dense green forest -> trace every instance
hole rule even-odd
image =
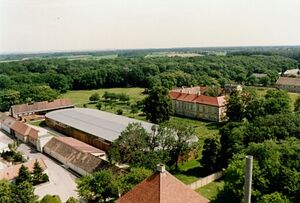
[[[251,76],[254,73],[265,73],[269,76],[262,83],[267,86],[275,82],[281,70],[298,67],[298,62],[290,58],[279,56],[270,56],[254,55],[252,56],[206,56],[185,58],[181,57],[131,58],[120,57],[113,59],[89,60],[45,59],[37,59],[0,63],[0,84],[1,106],[0,110],[7,110],[8,106],[15,103],[46,100],[50,100],[56,97],[59,93],[77,89],[93,89],[105,87],[126,87],[130,86],[147,87],[151,87],[155,85],[161,85],[168,88],[195,85],[223,85],[227,83],[239,83],[249,85],[254,85],[260,82]]]

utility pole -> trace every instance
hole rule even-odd
[[[245,185],[244,202],[247,203],[251,203],[251,192],[252,176],[253,160],[253,156],[246,156],[246,160],[245,177]]]

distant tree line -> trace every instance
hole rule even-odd
[[[169,89],[175,87],[195,85],[217,85],[222,86],[227,83],[240,83],[245,84],[254,85],[260,81],[253,80],[252,73],[263,73],[267,74],[266,84],[273,84],[276,80],[280,71],[284,69],[293,68],[298,66],[297,61],[290,58],[279,56],[209,56],[185,58],[177,57],[141,58],[137,57],[133,58],[127,58],[119,57],[115,59],[89,60],[46,59],[39,60],[37,59],[0,63],[0,111],[6,111],[10,105],[21,103],[55,99],[59,94],[68,90],[85,89],[93,89],[107,87],[125,87],[130,86],[147,87],[147,88],[159,85],[163,86]]]

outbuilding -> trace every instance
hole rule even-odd
[[[46,114],[45,117],[46,124],[50,127],[60,132],[70,136],[88,144],[103,150],[106,151],[110,148],[112,142],[118,138],[123,130],[127,127],[129,123],[135,122],[140,123],[150,133],[153,125],[152,123],[145,122],[123,116],[117,115],[110,113],[94,109],[80,108],[74,108],[72,109],[68,109],[53,111]]]

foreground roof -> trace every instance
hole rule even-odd
[[[130,191],[117,200],[116,203],[140,203],[144,202],[151,203],[205,203],[209,202],[207,199],[201,196],[197,193],[184,184],[168,172],[166,171],[161,172],[157,171],[152,175],[139,184]]]
[[[12,110],[14,114],[24,113],[31,112],[36,112],[63,108],[72,107],[74,106],[70,100],[66,99],[56,99],[56,100],[48,102],[49,101],[36,102],[32,104],[25,104],[15,105],[11,106],[11,110]]]
[[[11,166],[7,168],[0,170],[0,180],[4,179],[7,180],[11,180],[15,178],[19,175],[19,170],[21,166],[22,165],[23,165],[28,168],[30,172],[33,172],[34,164],[37,161],[44,171],[45,169],[46,171],[47,167],[45,163],[44,163],[43,159],[40,158],[38,159],[31,160],[25,163],[20,164]]]
[[[146,122],[141,121],[123,116],[117,115],[110,113],[93,109],[81,108],[71,108],[73,109],[68,109],[53,111],[45,115],[45,117],[59,122],[74,128],[90,134],[112,142],[119,137],[121,132],[127,127],[129,123],[137,122],[142,124],[145,129],[150,132],[153,124]]]
[[[104,154],[104,152],[103,151],[86,144],[73,138],[67,137],[53,137],[44,147],[44,151],[49,151],[50,155],[54,153],[57,154],[68,163],[70,163],[75,166],[82,169],[87,172],[91,173],[99,169],[101,169],[106,167],[110,164],[108,162],[100,158],[93,155],[94,154]]]

